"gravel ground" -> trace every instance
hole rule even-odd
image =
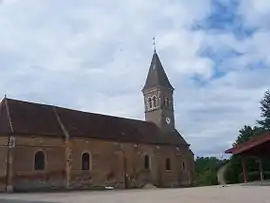
[[[0,203],[98,203],[96,202],[105,203],[170,203],[194,203],[198,202],[203,203],[270,203],[270,186],[259,186],[251,185],[247,186],[235,185],[223,187],[218,186],[210,187],[204,187],[180,189],[156,189],[134,190],[106,191],[102,191],[98,192],[94,191],[82,192],[56,193],[9,194],[0,194]]]

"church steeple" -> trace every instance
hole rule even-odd
[[[143,91],[147,89],[148,89],[159,86],[162,87],[168,88],[173,90],[174,89],[169,81],[169,80],[165,72],[158,55],[155,49],[154,50],[154,51],[151,62],[147,77],[145,84],[143,88]]]
[[[162,130],[167,131],[171,131],[175,129],[174,118],[173,95],[174,89],[169,80],[162,65],[158,55],[155,49],[154,51],[145,84],[142,90],[144,96],[145,110],[145,119],[152,122],[156,123]]]

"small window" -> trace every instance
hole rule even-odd
[[[150,162],[149,157],[150,156],[146,155],[144,157],[144,167],[145,169],[149,169],[150,167]]]
[[[185,162],[183,162],[182,165],[183,170],[185,170]]]
[[[45,153],[43,151],[39,151],[35,153],[34,162],[34,166],[35,170],[45,170]]]
[[[148,105],[151,110],[152,107],[152,98],[148,98]]]
[[[156,107],[157,105],[157,97],[155,95],[153,98],[153,107]]]
[[[82,156],[81,160],[82,158],[82,170],[89,170],[90,168],[90,157],[89,153],[83,153]]]
[[[171,170],[171,162],[169,158],[167,158],[166,161],[166,170]]]

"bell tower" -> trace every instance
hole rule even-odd
[[[144,96],[145,114],[145,120],[150,121],[154,123],[159,126],[161,130],[167,131],[171,131],[175,130],[174,106],[173,103],[173,93],[174,89],[170,83],[162,65],[156,50],[154,51],[145,84],[142,90]]]

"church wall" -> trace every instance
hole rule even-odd
[[[182,161],[180,166],[178,166],[182,169],[180,174],[181,184],[184,186],[190,186],[194,185],[195,177],[194,159],[193,154],[188,150],[183,150],[181,155],[181,159]]]
[[[65,180],[65,151],[62,138],[46,138],[37,136],[35,137],[16,137],[16,146],[13,150],[13,185],[14,191],[26,191],[43,190],[64,188]],[[38,171],[34,169],[34,157],[36,152],[41,150],[41,151],[45,152],[45,170]]]
[[[93,188],[103,186],[112,186],[118,188],[134,188],[141,187],[148,183],[151,183],[157,186],[164,187],[171,187],[185,185],[178,182],[188,178],[183,175],[182,163],[183,161],[183,153],[178,152],[175,147],[165,146],[159,146],[142,144],[124,143],[120,143],[94,139],[72,139],[72,153],[71,188],[83,189],[88,188]],[[82,171],[81,167],[81,157],[84,152],[91,154],[91,167],[89,171]],[[150,156],[150,169],[144,169],[144,156],[146,155]],[[166,158],[170,158],[171,166],[171,170],[166,170]]]
[[[74,138],[70,140],[71,146],[71,160],[70,189],[92,189],[107,186],[112,186],[116,188],[138,188],[142,187],[148,183],[161,187],[169,187],[186,185],[189,181],[187,174],[188,170],[186,165],[186,173],[182,167],[183,157],[186,157],[183,149],[178,150],[174,147],[161,145],[160,146],[143,144],[125,143],[95,139],[90,139]],[[65,174],[66,165],[64,140],[59,138],[45,138],[38,137],[16,137],[16,146],[12,149],[13,165],[13,176],[12,180],[14,191],[24,191],[66,189],[66,172]],[[44,171],[34,171],[34,158],[35,152],[40,150],[44,151],[46,155],[46,167]],[[86,171],[82,171],[82,166],[81,157],[84,152],[88,152],[91,155],[90,170]],[[0,138],[0,160],[2,164],[6,162],[7,147],[2,145],[7,143],[7,139]],[[0,191],[5,189],[6,172],[5,167],[0,167],[0,174],[4,181],[0,181]],[[148,155],[150,159],[150,166],[148,170],[144,168],[144,155]],[[166,158],[170,158],[171,162],[171,170],[166,170]]]
[[[127,177],[126,183],[129,188],[137,187],[141,187],[146,184],[150,182],[153,183],[155,182],[155,160],[154,147],[150,145],[140,144],[126,143],[123,145],[124,155],[126,157],[127,169],[126,171]],[[149,157],[149,169],[144,168],[144,159],[145,155]]]
[[[72,156],[71,179],[71,187],[79,189],[92,188],[109,185],[122,188],[124,185],[123,166],[124,164],[123,159],[123,155],[121,151],[121,145],[116,142],[111,142],[102,140],[92,139],[76,139],[71,139],[72,151]],[[87,172],[82,170],[82,166],[81,157],[84,152],[88,152],[90,155],[90,168]]]
[[[194,155],[190,150],[187,154],[187,160],[188,170],[190,174],[190,185],[194,185],[196,184],[195,169]]]
[[[7,137],[1,136],[0,139],[0,164],[1,162],[0,167],[0,192],[1,192],[5,191],[6,185],[6,172],[7,164],[6,166],[7,160],[7,144],[8,140]]]
[[[157,152],[159,163],[158,161],[159,166],[158,170],[159,174],[158,176],[159,180],[158,180],[160,185],[164,187],[175,187],[182,186],[182,182],[181,175],[183,172],[183,168],[182,170],[181,163],[183,162],[183,158],[182,154],[183,149],[178,149],[174,147],[166,146],[160,146],[158,150],[157,148]],[[170,165],[171,169],[169,170],[166,169],[166,159],[170,159]]]

